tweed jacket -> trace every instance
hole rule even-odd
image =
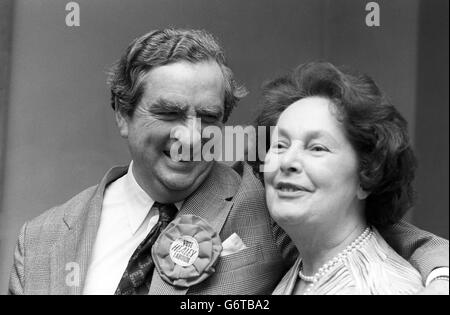
[[[220,258],[214,274],[206,280],[188,290],[169,285],[154,271],[149,294],[270,294],[287,269],[272,233],[272,222],[265,207],[264,192],[260,182],[253,176],[251,168],[246,165],[241,165],[240,174],[224,164],[216,163],[209,176],[196,191],[184,203],[178,215],[189,214],[197,215],[209,222],[223,241],[235,232],[242,240],[247,248],[239,252]],[[106,186],[126,173],[127,167],[112,168],[97,186],[89,188],[62,205],[49,210],[39,217],[24,225],[19,236],[19,242],[15,255],[15,261],[9,288],[11,294],[81,294],[100,220],[103,197]],[[76,281],[74,272],[78,273],[80,280]]]
[[[270,294],[299,254],[287,236],[271,219],[265,205],[264,189],[261,183],[254,175],[250,166],[245,163],[238,163],[232,168],[216,162],[210,175],[193,194],[186,199],[178,215],[191,214],[199,216],[208,222],[219,234],[222,241],[234,233],[238,234],[247,248],[239,252],[219,258],[214,274],[204,281],[187,289],[172,286],[162,279],[155,268],[153,274],[149,294],[206,294],[239,295]],[[27,223],[21,229],[14,257],[14,264],[10,279],[9,294],[82,294],[87,271],[100,220],[104,192],[107,185],[125,174],[128,167],[117,167],[109,170],[99,184],[85,190],[62,205],[53,208]],[[448,243],[425,232],[404,224],[386,231],[383,235],[390,244],[426,276],[433,267],[448,266]]]

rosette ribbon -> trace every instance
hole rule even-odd
[[[188,288],[203,281],[215,272],[215,266],[222,250],[222,243],[218,234],[206,220],[194,215],[182,215],[173,220],[160,235],[153,246],[152,251],[152,257],[157,271],[163,280],[172,285],[184,288]]]

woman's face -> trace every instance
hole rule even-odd
[[[359,190],[358,169],[358,160],[356,152],[346,137],[343,127],[332,112],[335,108],[329,99],[322,97],[308,97],[295,102],[284,111],[279,118],[276,130],[271,140],[271,147],[266,155],[265,168],[266,197],[269,210],[274,220],[282,226],[295,225],[314,222],[338,224],[344,220],[361,212],[363,195]]]

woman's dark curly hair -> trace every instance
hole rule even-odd
[[[313,62],[298,66],[290,74],[280,77],[265,84],[263,88],[263,95],[260,113],[256,120],[256,126],[275,126],[280,115],[289,105],[303,98],[313,96],[321,96],[330,99],[337,109],[337,119],[342,123],[348,139],[357,153],[359,160],[359,175],[362,188],[370,194],[366,200],[365,212],[369,223],[378,227],[383,227],[398,222],[413,204],[414,194],[412,183],[415,175],[416,159],[409,140],[406,121],[380,90],[372,79],[368,75],[359,74],[343,68],[339,68],[329,63],[323,62]],[[270,145],[269,140],[266,143],[266,152]],[[270,139],[267,134],[265,139]]]

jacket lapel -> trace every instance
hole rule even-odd
[[[210,175],[196,191],[184,203],[177,216],[190,214],[198,216],[206,220],[219,234],[222,229],[224,224],[233,205],[231,198],[235,195],[240,183],[240,177],[230,168],[219,163],[215,163]],[[174,287],[163,280],[155,269],[152,279],[151,286],[149,292],[150,295],[162,294],[169,295],[183,295],[187,293],[188,289]]]
[[[50,279],[50,294],[82,294],[85,279],[92,251],[100,221],[105,187],[110,183],[126,173],[128,167],[118,167],[110,170],[102,180],[80,214],[73,215],[69,208],[64,217],[64,222],[69,230],[58,243],[56,243],[51,252]]]

